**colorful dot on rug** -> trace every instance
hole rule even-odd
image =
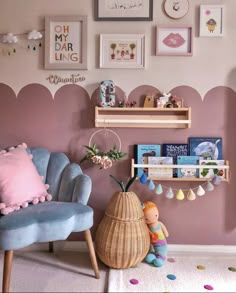
[[[173,258],[168,258],[167,261],[173,263],[175,263],[177,261]]]
[[[168,274],[167,277],[167,278],[171,280],[175,280],[176,278],[176,276],[172,274]]]
[[[201,270],[205,270],[205,266],[201,265],[199,265],[198,264],[197,269]]]
[[[214,288],[210,285],[204,285],[204,288],[208,290],[214,290]]]
[[[136,279],[130,279],[130,283],[134,285],[136,285],[140,282]]]
[[[236,268],[234,267],[229,267],[228,270],[234,272],[236,272]]]

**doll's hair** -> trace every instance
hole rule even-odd
[[[155,208],[157,208],[157,205],[154,203],[150,201],[147,201],[143,203],[143,211],[144,213],[148,211],[150,209],[154,207]]]

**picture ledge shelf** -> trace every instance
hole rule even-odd
[[[152,128],[191,128],[191,108],[156,108],[136,107],[132,108],[112,107],[100,107],[96,106],[95,113],[95,127],[113,127]]]
[[[175,165],[177,164],[169,165],[161,165],[141,164],[135,164],[135,160],[131,158],[131,177],[133,177],[135,173],[135,168],[183,168],[204,169],[224,169],[225,171],[225,177],[221,179],[223,180],[221,181],[229,182],[229,163],[226,159],[225,164],[226,165],[218,165],[220,166],[212,165],[207,165],[207,167],[202,165]],[[199,178],[193,177],[189,178],[185,177],[179,178],[172,177],[168,178],[149,177],[149,179],[161,181],[211,181],[212,178]]]

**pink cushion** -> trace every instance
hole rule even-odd
[[[49,186],[44,184],[34,165],[32,161],[32,156],[27,153],[25,149],[27,145],[23,144],[15,148],[13,147],[6,151],[1,151],[0,154],[0,212],[5,215],[16,210],[20,209],[22,207],[27,207],[30,202],[34,204],[47,200],[51,200],[52,196],[46,192]]]

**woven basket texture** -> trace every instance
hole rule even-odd
[[[113,195],[106,209],[105,214],[98,226],[95,236],[95,245],[97,254],[101,261],[112,268],[122,269],[134,266],[141,262],[147,254],[150,247],[150,239],[148,229],[144,219],[144,216],[140,200],[134,192],[115,192]]]

